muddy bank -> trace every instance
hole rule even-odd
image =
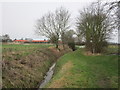
[[[6,60],[3,56],[2,64],[3,68],[2,66],[2,72],[3,70],[2,74],[3,88],[37,88],[39,84],[40,81],[42,81],[46,73],[51,65],[61,56],[70,51],[72,51],[68,48],[64,50],[61,48],[60,52],[53,47],[49,47],[51,48],[47,48],[39,49],[35,50],[34,52],[29,55],[16,60]]]

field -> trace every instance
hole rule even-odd
[[[55,73],[52,80],[44,87],[51,88],[117,88],[118,86],[118,56],[116,55],[85,55],[85,53],[84,49],[79,49],[74,52],[73,52],[66,54],[60,58],[57,62]]]
[[[59,53],[53,46],[55,45],[45,44],[29,44],[31,45],[25,44],[18,45],[12,44],[3,44],[2,47],[2,84],[3,82],[2,87],[5,88],[38,88],[40,82],[43,80],[44,76],[53,62],[55,62],[60,56],[69,51],[68,49],[65,51],[61,49],[61,50]]]
[[[119,50],[120,46],[120,45],[109,45],[107,49],[107,53],[106,51],[105,54],[120,54],[120,48]]]
[[[52,46],[53,45],[45,44],[21,44],[23,45],[19,44],[3,44],[2,47],[2,54],[3,58],[2,56],[3,60],[5,58],[7,60],[15,60],[20,59],[20,58],[28,55],[34,52],[36,49],[45,48]]]

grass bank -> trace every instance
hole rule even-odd
[[[55,48],[50,45],[44,44],[46,45],[40,44],[38,45],[3,45],[2,50],[3,48],[2,57],[2,76],[3,88],[37,88],[39,84],[43,79],[44,75],[45,75],[49,68],[52,64],[54,62],[61,56],[65,53],[69,51],[69,49],[66,49],[65,51],[61,49],[61,51],[56,50]]]
[[[118,86],[118,56],[116,55],[97,55],[87,56],[83,54],[84,52],[84,50],[83,49],[79,49],[74,52],[73,52],[66,54],[60,58],[57,62],[55,73],[52,79],[51,80],[45,87],[50,88],[117,88]]]

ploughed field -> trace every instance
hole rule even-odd
[[[35,88],[39,87],[39,83],[43,80],[44,76],[48,70],[49,68],[57,59],[58,58],[65,53],[69,51],[69,49],[68,48],[65,52],[64,50],[58,51],[52,46],[54,45],[46,44],[3,44],[2,47],[2,87],[5,88]]]

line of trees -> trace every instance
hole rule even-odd
[[[112,6],[107,7],[108,3],[106,4],[101,4],[101,2],[99,1],[95,3],[92,3],[88,8],[84,8],[84,10],[79,12],[79,16],[77,17],[76,24],[76,28],[77,26],[76,32],[78,37],[82,37],[85,41],[86,50],[90,51],[93,53],[101,53],[107,45],[107,41],[106,40],[110,38],[111,32],[112,34],[113,29],[115,29],[117,24],[114,22],[116,22],[113,18],[112,20],[113,15],[111,13],[111,10],[113,10],[111,7]],[[45,36],[51,40],[51,42],[56,44],[56,48],[58,48],[59,42],[59,40],[61,40],[64,48],[65,43],[72,46],[70,43],[74,44],[74,42],[73,36],[75,33],[75,31],[71,30],[70,27],[70,15],[69,11],[62,7],[59,8],[54,11],[56,12],[50,12],[46,14],[41,18],[37,21],[36,27],[37,29],[37,33],[39,33],[41,35]],[[116,13],[114,11],[112,13]],[[118,14],[117,18],[119,16]],[[118,2],[116,3],[118,4]],[[116,6],[118,7],[118,5]],[[73,46],[74,47],[74,45]]]

